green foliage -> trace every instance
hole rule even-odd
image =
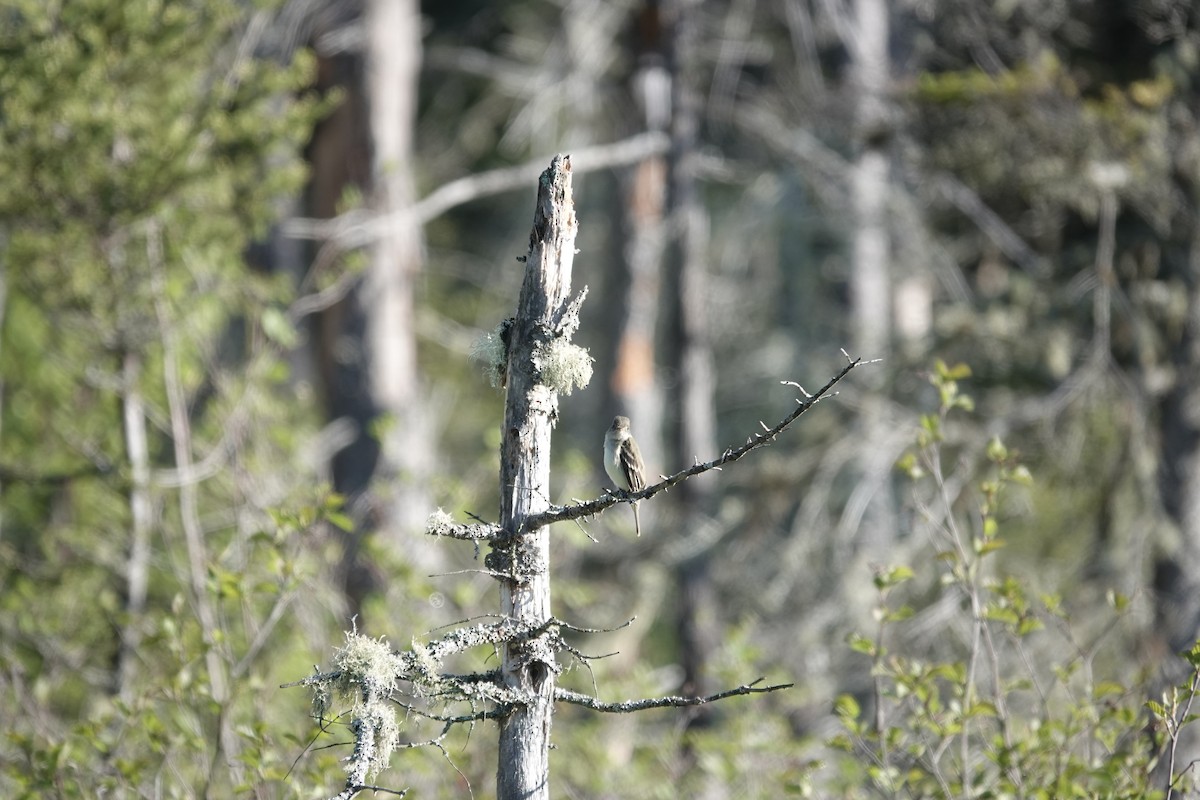
[[[1015,452],[994,436],[984,449],[987,477],[977,483],[978,502],[971,511],[945,501],[949,477],[942,470],[942,450],[949,444],[941,433],[952,410],[972,408],[956,383],[970,373],[964,368],[948,369],[940,363],[930,377],[941,398],[937,413],[924,416],[916,448],[903,459],[917,496],[920,483],[931,483],[929,495],[944,500],[921,509],[938,552],[934,580],[942,596],[928,607],[953,609],[937,623],[942,642],[915,655],[912,640],[899,627],[915,613],[892,597],[915,580],[917,572],[907,566],[879,567],[876,576],[878,628],[873,639],[852,635],[850,648],[870,658],[874,687],[867,710],[856,696],[841,695],[833,706],[843,730],[829,745],[846,753],[837,779],[847,796],[866,788],[883,796],[960,797],[1148,798],[1183,791],[1190,785],[1185,765],[1172,763],[1182,729],[1192,723],[1191,703],[1200,679],[1200,645],[1184,655],[1193,671],[1185,684],[1144,705],[1164,735],[1146,737],[1142,700],[1147,689],[1123,674],[1101,678],[1096,663],[1104,635],[1085,645],[1077,641],[1058,595],[1033,596],[1022,578],[1001,573],[993,559],[1002,544],[998,514],[1005,491],[1035,483]],[[1166,753],[1171,755],[1170,791],[1152,784],[1155,767]],[[1117,617],[1130,611],[1128,598],[1112,592],[1110,602]]]
[[[0,10],[0,257],[7,289],[0,352],[4,536],[0,542],[0,694],[9,711],[0,750],[0,792],[7,796],[230,796],[281,781],[302,746],[285,733],[305,727],[300,712],[263,708],[263,691],[280,683],[274,670],[304,670],[310,635],[282,611],[299,608],[312,613],[329,599],[315,588],[322,568],[313,532],[347,523],[338,500],[319,490],[295,457],[300,434],[311,427],[286,392],[287,365],[279,348],[295,336],[279,309],[291,299],[284,282],[247,270],[243,253],[265,231],[275,203],[298,190],[306,177],[299,152],[321,108],[296,94],[312,80],[314,62],[305,55],[286,65],[255,57],[253,10],[237,0],[186,2],[75,0],[68,3],[8,2]],[[141,544],[135,544],[135,494],[149,507]],[[130,575],[145,573],[145,605],[132,607]],[[144,459],[130,443],[139,429],[146,433]],[[271,517],[273,506],[300,509]]]

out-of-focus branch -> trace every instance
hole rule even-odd
[[[543,156],[521,165],[497,169],[469,176],[444,184],[408,209],[397,213],[412,215],[418,224],[425,224],[457,206],[485,197],[527,187],[538,179],[547,161]],[[349,250],[369,244],[393,223],[391,215],[379,217],[364,209],[357,209],[331,219],[296,218],[286,222],[283,227],[284,235],[300,239],[336,241],[342,249]],[[669,143],[666,135],[659,132],[647,132],[613,143],[582,148],[571,155],[572,170],[578,173],[637,163],[648,157],[666,152]]]
[[[147,258],[153,270],[154,298],[162,350],[163,376],[167,398],[176,470],[184,477],[179,488],[180,514],[187,556],[187,572],[192,596],[205,645],[205,658],[213,700],[223,707],[229,700],[229,691],[216,615],[208,589],[208,556],[200,520],[197,483],[186,478],[191,472],[193,443],[186,395],[180,374],[177,341],[178,330],[169,312],[160,231],[156,223],[147,228]],[[219,748],[223,758],[233,761],[237,754],[237,744],[230,725],[222,724],[219,734]]]
[[[1045,260],[968,186],[950,174],[944,173],[934,178],[934,186],[939,193],[972,221],[980,231],[1008,257],[1030,274],[1044,277],[1050,273]]]

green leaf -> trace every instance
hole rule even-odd
[[[1043,593],[1040,597],[1041,601],[1047,612],[1057,616],[1063,616],[1061,595],[1054,593]]]
[[[926,475],[925,470],[920,464],[916,454],[912,452],[906,452],[896,463],[896,469],[913,480],[918,480]]]
[[[1125,694],[1127,690],[1125,686],[1115,681],[1100,681],[1095,686],[1093,690],[1093,695],[1096,699],[1100,699],[1111,696],[1120,696]]]
[[[855,748],[851,740],[843,734],[838,734],[827,740],[827,744],[834,749],[846,752],[854,752]]]
[[[912,617],[915,612],[911,606],[907,605],[903,605],[888,612],[884,617],[883,621],[888,623],[904,621]]]
[[[844,720],[857,720],[861,713],[861,707],[855,698],[848,694],[842,694],[835,699],[834,710],[835,715]]]
[[[1122,612],[1128,607],[1130,600],[1128,596],[1122,593],[1110,589],[1106,594],[1106,599],[1110,606],[1118,612]]]
[[[1027,486],[1032,485],[1033,481],[1032,475],[1026,466],[1022,465],[1018,465],[1013,468],[1009,474],[1009,479],[1020,485]]]
[[[940,436],[940,426],[941,428],[940,418],[934,414],[926,414],[921,416],[920,423],[922,428],[936,441]]]
[[[972,376],[972,370],[968,365],[960,362],[952,367],[947,367],[943,362],[940,366],[945,378],[952,380],[963,380]]]
[[[264,334],[272,341],[286,348],[293,348],[298,342],[297,332],[284,312],[274,307],[269,307],[263,310],[261,317],[261,322]]]
[[[899,565],[900,566],[880,567],[876,569],[873,578],[876,588],[881,590],[891,588],[904,582],[911,579],[915,574],[909,566]]]
[[[998,463],[1005,461],[1008,456],[1008,452],[1007,448],[999,438],[998,436],[993,436],[989,442],[986,449],[986,454],[989,460]]]
[[[995,705],[989,701],[978,700],[973,703],[965,716],[972,717],[999,717],[998,711]]]
[[[1006,546],[1004,540],[990,537],[983,540],[977,540],[975,544],[975,550],[980,555],[986,555],[997,550],[1001,549]],[[995,535],[994,525],[993,523],[991,536]],[[988,527],[985,520],[985,534]],[[988,520],[994,522],[991,517]]]
[[[347,515],[341,512],[335,511],[327,511],[324,516],[331,524],[343,531],[349,533],[354,531],[355,526],[353,520]]]
[[[873,641],[859,634],[851,634],[848,640],[849,647],[854,651],[873,657],[876,655],[876,648]]]

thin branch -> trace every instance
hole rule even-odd
[[[801,388],[806,400],[797,400],[797,408],[775,425],[761,433],[755,433],[740,447],[726,449],[720,456],[707,462],[696,464],[669,476],[639,492],[608,492],[596,499],[572,505],[556,507],[542,513],[529,516],[524,520],[522,530],[526,532],[554,523],[592,516],[620,502],[646,499],[675,486],[690,478],[738,460],[757,448],[770,444],[783,431],[824,397],[829,396],[832,388],[853,369],[863,363],[862,358],[851,359],[847,356],[848,363],[828,382],[811,396]],[[783,381],[787,385],[796,385],[791,382]]]
[[[446,716],[424,711],[402,701],[394,699],[391,701],[408,712],[433,721],[439,721],[447,724],[442,734],[453,725],[504,718],[511,711],[509,706],[499,706],[490,710],[480,711],[462,715]],[[422,746],[433,744],[433,741],[410,744],[405,746]]]
[[[621,651],[614,651],[607,653],[592,655],[587,655],[577,648],[564,641],[560,640],[558,643],[559,647],[573,656],[582,664],[590,668],[590,661],[603,659],[618,655]]]
[[[596,711],[608,713],[630,713],[653,708],[698,706],[734,696],[767,693],[791,688],[795,685],[790,683],[760,687],[756,686],[765,679],[760,678],[754,682],[715,694],[702,697],[671,696],[659,698],[648,698],[612,703],[605,703],[592,696],[560,688],[555,689],[555,700],[582,706]]]
[[[231,671],[231,677],[238,678],[246,673],[267,643],[274,629],[296,596],[296,592],[287,592],[277,598],[265,621],[259,627],[252,642],[246,649],[244,654]]]
[[[291,775],[301,758],[312,749],[324,749],[324,747],[318,748],[314,748],[317,739],[324,734],[328,732],[330,727],[334,724],[335,720],[328,720],[321,718],[314,718],[318,726],[318,731],[295,758],[284,777],[285,782]]]
[[[561,629],[568,630],[577,633],[609,633],[625,629],[631,625],[636,621],[637,617],[636,615],[629,618],[626,622],[611,628],[591,628],[579,627],[555,618],[552,619],[553,623]]]
[[[498,580],[509,580],[513,579],[513,575],[509,573],[483,568],[468,568],[470,569],[454,570],[429,574],[427,577],[432,578],[439,578],[452,576],[470,574],[485,575]]]
[[[148,261],[156,268],[151,278],[155,294],[154,301],[162,349],[163,375],[169,411],[176,469],[180,475],[188,475],[193,467],[191,426],[187,411],[187,400],[180,372],[175,327],[167,304],[165,269],[162,260],[160,230],[156,222],[147,232]],[[213,699],[222,704],[228,700],[225,670],[219,655],[218,624],[207,586],[208,554],[200,521],[198,496],[194,482],[184,481],[179,488],[179,510],[187,556],[187,570],[196,610],[206,648],[206,663]]]

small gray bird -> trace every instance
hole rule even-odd
[[[630,431],[630,420],[624,416],[616,416],[605,436],[604,449],[604,464],[606,472],[617,488],[630,492],[638,492],[646,487],[646,470],[638,447]],[[634,512],[636,533],[640,538],[640,523],[637,501],[630,501]]]

